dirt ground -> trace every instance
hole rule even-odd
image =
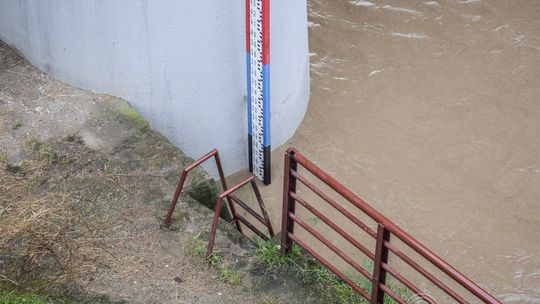
[[[215,247],[220,259],[212,268],[201,256],[209,229],[211,212],[186,194],[182,194],[170,229],[160,229],[160,223],[167,208],[181,169],[191,161],[159,134],[151,130],[148,125],[125,101],[68,86],[35,69],[5,44],[0,43],[0,191],[0,279],[4,282],[66,294],[93,302],[162,303],[280,303],[280,294],[294,302],[303,298],[301,288],[287,289],[286,284],[270,283],[264,277],[264,269],[253,269],[253,246],[227,225],[221,226]],[[241,280],[232,282],[221,273],[224,268],[232,270]],[[208,175],[202,171],[196,171],[193,175],[204,181]],[[189,186],[192,192],[197,190],[195,186]]]

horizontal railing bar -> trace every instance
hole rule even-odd
[[[411,267],[415,270],[421,274],[433,283],[447,294],[453,298],[458,302],[462,304],[468,303],[467,301],[450,288],[443,283],[433,275],[426,270],[409,257],[396,247],[388,242],[383,243],[388,249],[405,262]]]
[[[296,193],[290,191],[290,196],[303,206],[313,214],[319,218],[325,223],[353,245],[363,253],[374,261],[375,255],[368,250],[368,249],[337,225],[319,211],[317,210],[305,200]]]
[[[400,274],[389,265],[385,263],[382,263],[382,268],[389,273],[396,279],[405,286],[429,304],[436,304],[436,302],[428,296],[425,296],[423,292],[417,287],[413,284],[410,281]]]
[[[267,236],[254,226],[248,221],[246,219],[239,215],[236,216],[239,221],[245,225],[256,234],[264,240],[267,241],[270,239]]]
[[[361,288],[353,281],[345,275],[339,271],[339,270],[326,260],[314,250],[308,246],[293,234],[288,231],[288,237],[313,256],[317,260],[332,271],[339,278],[344,282],[350,286],[358,293],[363,296],[366,300],[370,301],[370,297],[365,290]]]
[[[218,151],[216,148],[212,150],[197,160],[193,163],[183,169],[178,183],[176,188],[167,213],[163,221],[163,225],[166,227],[169,227],[171,223],[171,218],[174,211],[176,207],[177,203],[187,177],[188,173],[198,166],[212,157],[215,157],[215,162],[219,175],[221,183],[222,189],[225,190],[228,188],[225,178]],[[235,212],[234,206],[232,204],[231,200],[227,198],[229,208],[228,210],[232,216]],[[241,227],[238,223],[236,228],[242,233]]]
[[[221,198],[229,197],[232,193],[233,193],[242,187],[251,182],[254,178],[253,176],[248,177],[248,178],[223,192],[218,196]]]
[[[186,171],[190,171],[194,169],[196,167],[212,157],[213,156],[217,154],[217,149],[213,149],[213,150],[209,152],[190,165],[183,170]]]
[[[370,217],[375,221],[382,225],[407,245],[466,289],[481,300],[487,303],[502,303],[475,283],[423,245],[376,210],[359,197],[313,163],[306,158],[294,148],[289,148],[287,151],[288,154],[293,154],[295,161],[306,169],[319,179]],[[293,169],[290,174],[296,173]]]
[[[376,232],[374,231],[348,211],[342,206],[305,178],[296,171],[291,169],[291,174],[295,177],[311,190],[333,207],[354,223],[363,230],[376,239]]]
[[[297,223],[321,242],[327,247],[344,260],[365,277],[371,281],[373,280],[373,276],[370,274],[361,266],[346,254],[334,245],[331,242],[310,226],[308,225],[301,219],[291,212],[289,212],[289,216],[293,221]]]
[[[264,225],[267,226],[268,224],[264,218],[262,217],[244,202],[241,200],[236,196],[232,194],[228,196],[236,203],[250,214],[256,219]]]
[[[379,284],[380,289],[381,289],[388,295],[396,301],[401,304],[410,304],[404,300],[392,290],[387,286],[384,284]]]

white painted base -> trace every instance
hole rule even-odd
[[[247,137],[245,61],[245,26],[244,1],[200,0],[177,1],[171,0],[66,1],[62,0],[1,0],[0,5],[0,39],[15,47],[35,66],[67,83],[88,89],[123,97],[149,120],[152,127],[163,134],[190,156],[195,158],[214,148],[218,148],[222,156],[226,173],[232,173],[247,166]],[[309,69],[306,0],[271,0],[271,61],[272,147],[278,147],[292,135],[302,120],[308,105],[309,93]],[[213,165],[205,166],[213,173]]]

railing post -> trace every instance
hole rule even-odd
[[[162,224],[165,227],[169,227],[171,223],[171,219],[180,195],[182,189],[185,182],[186,178],[188,172],[184,169],[182,172],[180,179],[177,185],[176,189],[166,216]]]
[[[281,254],[284,255],[291,251],[292,240],[289,238],[288,233],[294,233],[294,221],[289,218],[289,212],[295,214],[295,200],[290,196],[290,192],[296,192],[296,178],[291,174],[291,170],[297,170],[297,163],[294,157],[295,154],[294,151],[287,150],[285,154],[284,175],[283,203],[282,214],[281,244]]]
[[[382,264],[388,262],[388,249],[383,243],[390,240],[390,232],[380,223],[378,224],[377,233],[375,259],[373,274],[372,288],[371,299],[371,304],[382,304],[384,301],[384,291],[380,288],[380,284],[386,284],[386,270],[382,268]]]
[[[220,178],[223,190],[223,191],[227,191],[228,189],[224,173],[219,154],[220,153],[216,151],[215,155],[214,155]],[[233,220],[237,218],[237,214],[234,205],[231,200],[230,197],[226,197],[227,200],[229,208],[229,213],[230,213]],[[243,233],[240,223],[236,220],[235,224],[239,232]]]
[[[209,242],[207,246],[207,252],[205,256],[207,259],[211,256],[217,231],[217,227],[219,222],[223,197],[219,196],[216,201],[216,202],[212,224],[209,238]]]

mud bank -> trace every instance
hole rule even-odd
[[[192,161],[157,132],[151,130],[145,120],[124,101],[111,96],[97,94],[66,85],[32,67],[5,44],[0,43],[0,272],[3,283],[29,289],[70,296],[83,303],[303,303],[312,292],[293,282],[285,282],[286,274],[269,272],[263,265],[258,264],[254,245],[224,222],[220,225],[215,246],[215,257],[210,263],[202,258],[213,213],[193,198],[208,200],[207,190],[216,185],[203,170],[195,170],[188,180],[188,189],[182,194],[170,229],[159,228],[181,169]],[[192,178],[198,182],[192,186]]]

